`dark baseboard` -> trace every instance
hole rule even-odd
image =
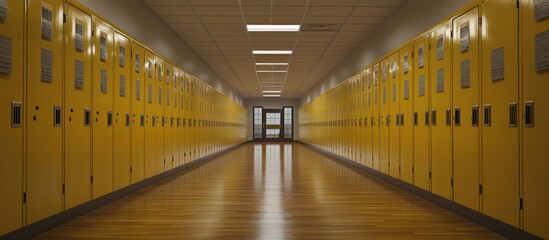
[[[315,151],[328,156],[345,164],[361,171],[368,173],[418,196],[433,203],[457,214],[493,231],[500,234],[509,239],[535,239],[537,240],[542,238],[491,217],[471,209],[447,199],[437,195],[418,187],[363,165],[355,162],[351,160],[332,153],[309,144],[298,141],[299,143],[304,145]]]
[[[249,142],[249,141],[238,144],[232,147],[212,154],[182,165],[162,173],[133,184],[93,200],[87,202],[44,219],[4,235],[0,236],[0,240],[17,239],[30,239],[39,235],[47,231],[63,224],[69,221],[79,217],[93,210],[97,209],[118,199],[146,187],[156,183],[159,181],[181,172],[187,170],[205,163],[208,161],[227,153],[235,149],[240,146]]]

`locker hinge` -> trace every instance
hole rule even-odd
[[[454,181],[452,177],[450,180],[450,184],[453,188],[454,184]]]
[[[429,175],[430,180],[432,177],[432,172],[430,170]]]
[[[411,58],[414,58],[414,52],[411,53]]]
[[[93,30],[91,30],[91,35],[92,37],[95,36],[95,31]]]
[[[90,178],[90,182],[93,184],[94,183],[94,179],[92,175]]]
[[[429,42],[428,49],[431,50],[431,44]]]
[[[519,201],[519,206],[520,210],[523,210],[523,198],[520,198]]]
[[[65,184],[62,184],[62,194],[65,194]]]
[[[453,38],[453,30],[451,30],[450,33],[450,37]]]
[[[164,163],[166,163],[166,159],[164,159]]]
[[[23,204],[26,204],[27,200],[27,194],[28,193],[24,192],[22,197],[23,199],[22,198]]]
[[[416,172],[415,171],[415,167],[412,167],[412,173]]]
[[[481,184],[479,184],[479,194],[483,194],[483,185]]]
[[[133,167],[131,165],[130,167],[130,173],[134,172],[133,171]]]
[[[517,0],[516,3],[516,7],[519,8],[520,8],[520,0]]]
[[[482,17],[478,17],[478,22],[479,26],[482,26]]]
[[[66,23],[67,18],[66,14],[63,14],[63,23]]]

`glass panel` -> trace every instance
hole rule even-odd
[[[253,132],[254,134],[254,138],[262,138],[262,108],[254,108],[254,128]]]
[[[289,107],[285,107],[283,110],[284,116],[284,138],[288,138],[289,139],[293,138],[293,129],[292,125],[293,121],[293,108]]]

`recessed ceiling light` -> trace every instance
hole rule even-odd
[[[247,27],[247,31],[250,32],[295,32],[299,31],[300,27],[300,25],[275,25],[269,24],[265,25],[253,24],[248,24]]]
[[[257,70],[258,73],[285,73],[288,71],[284,70]]]
[[[282,92],[280,91],[262,91],[264,95],[265,94],[276,94],[276,93],[280,94]]]
[[[257,66],[286,66],[290,64],[287,63],[256,63]]]
[[[279,97],[282,95],[278,94],[264,94],[263,97]]]
[[[253,54],[259,55],[260,54],[281,55],[290,55],[294,52],[291,50],[253,50]]]

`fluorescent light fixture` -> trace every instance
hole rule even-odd
[[[285,73],[288,71],[284,70],[257,70],[257,73]]]
[[[257,66],[287,66],[290,64],[286,63],[256,63]]]
[[[250,32],[296,32],[300,30],[300,25],[286,25],[260,24],[248,24],[247,27],[247,31]]]
[[[263,97],[279,97],[282,95],[278,94],[264,94]]]
[[[253,50],[253,54],[258,55],[262,54],[275,55],[290,55],[294,52],[291,50]]]
[[[282,92],[280,91],[262,91],[264,95],[265,94],[279,94]]]

